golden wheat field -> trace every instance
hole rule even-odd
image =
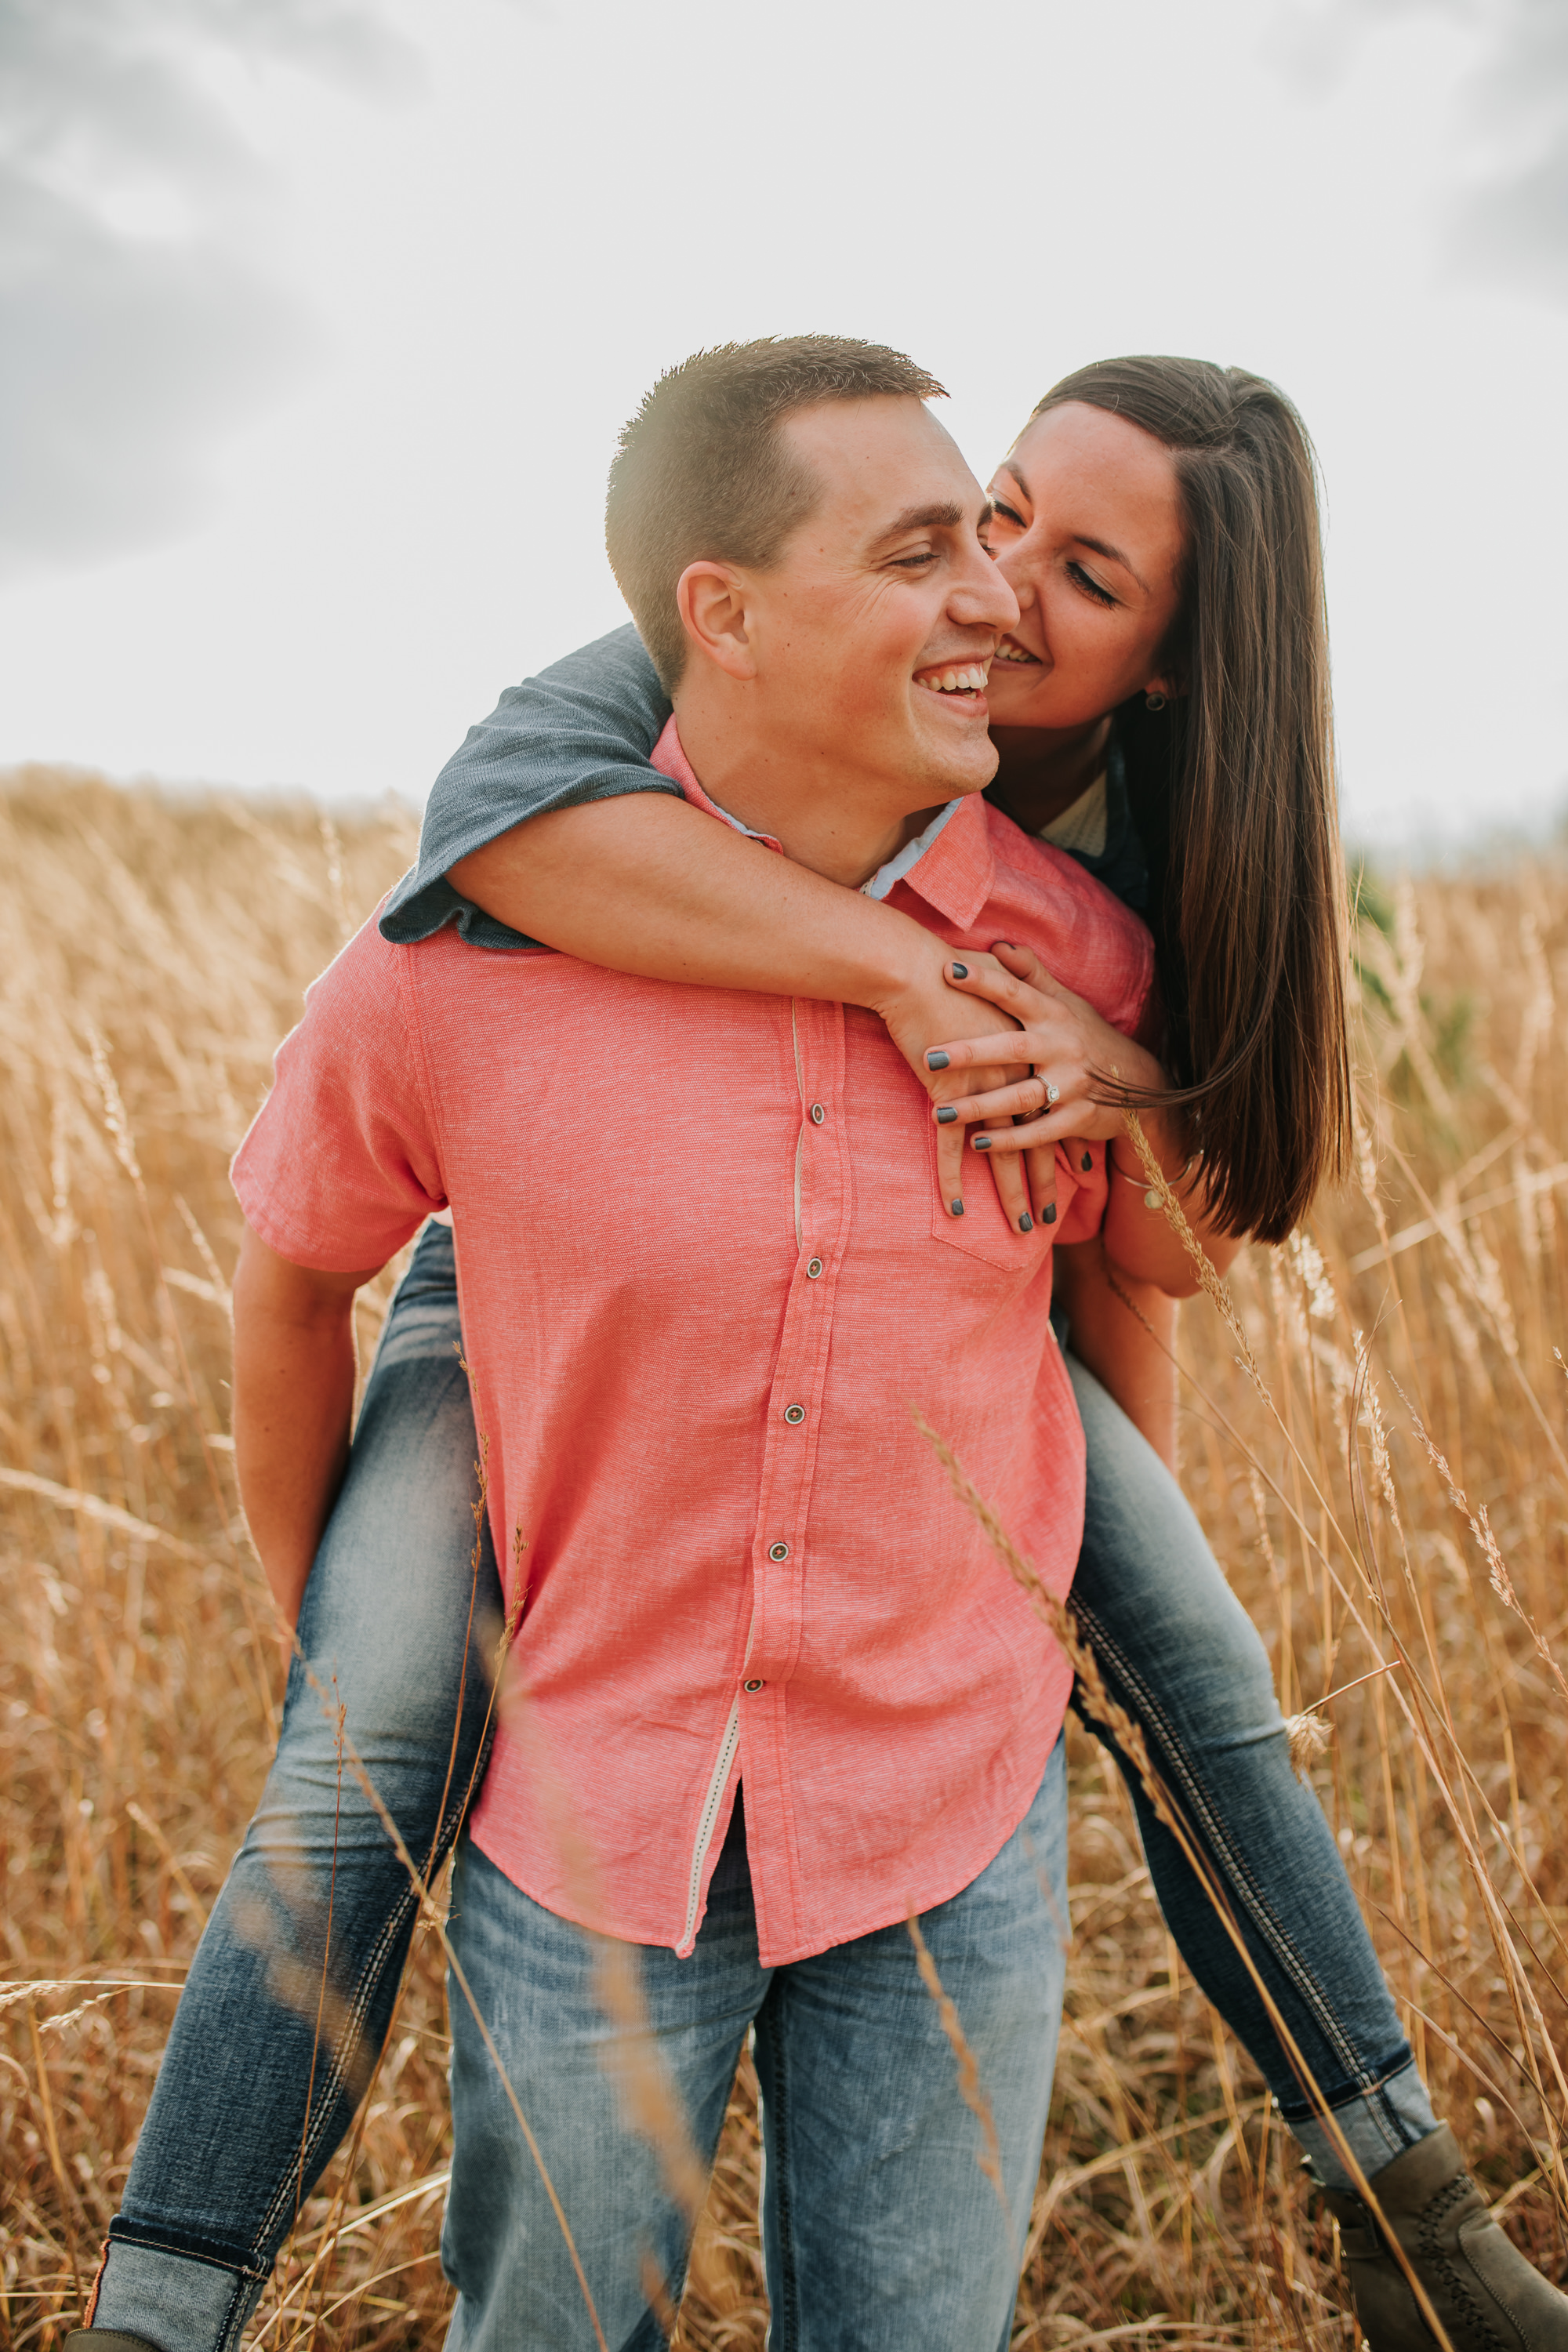
[[[308,982],[410,856],[415,825],[397,809],[330,824],[308,804],[168,794],[33,770],[0,790],[0,1502],[5,1969],[0,2050],[2,2345],[45,2352],[74,2324],[126,2170],[181,1977],[264,1777],[281,1681],[265,1590],[242,1535],[228,1448],[226,1286],[240,1227],[225,1171]],[[1245,1252],[1231,1280],[1235,1322],[1202,1297],[1184,1311],[1184,1481],[1229,1576],[1266,1634],[1288,1713],[1324,1699],[1331,1736],[1311,1767],[1433,2091],[1513,2234],[1554,2278],[1565,2277],[1568,1971],[1568,869],[1541,859],[1500,874],[1363,891],[1358,942],[1362,1124],[1357,1175],[1285,1252]],[[1074,1940],[1056,2099],[1013,2340],[1016,2346],[1345,2347],[1354,2341],[1330,2226],[1316,2220],[1254,2072],[1184,1976],[1153,1904],[1119,1776],[1077,1726],[1072,1731]],[[309,2203],[252,2330],[268,2349],[436,2346],[448,2302],[436,2252],[447,2145],[440,1946],[426,1927],[357,2138]],[[767,2320],[754,2221],[755,2095],[742,2069],[677,2339],[689,2352],[760,2348]],[[362,1306],[362,1357],[371,1348],[392,1275]]]

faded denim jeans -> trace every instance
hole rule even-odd
[[[335,1746],[332,1727],[295,1661],[278,1752],[258,1813],[212,1915],[185,1987],[117,2219],[95,2320],[145,2335],[165,2352],[225,2352],[236,2344],[297,2210],[342,2137],[389,2018],[415,1916],[406,1873]],[[1144,1727],[1153,1758],[1223,1887],[1251,1958],[1363,2168],[1373,2172],[1433,2129],[1435,2119],[1319,1801],[1295,1780],[1266,1654],[1176,1485],[1116,1404],[1068,1355],[1088,1441],[1087,1530],[1071,1601],[1113,1694]],[[453,1349],[459,1335],[451,1234],[428,1226],[389,1317],[357,1428],[350,1472],[306,1590],[300,1641],[416,1861],[443,1853],[455,1836],[488,1703],[479,1625],[494,1622],[500,1593],[487,1545],[476,1585],[470,1563],[475,1443],[468,1385]],[[1129,1774],[1156,1893],[1187,1965],[1249,2051],[1321,2175],[1342,2180],[1333,2147],[1208,1896]],[[331,1896],[331,2002],[315,2045],[328,1895]]]
[[[764,2148],[762,2230],[776,2352],[984,2352],[1007,2345],[1048,2109],[1065,1978],[1067,1806],[1064,1746],[1059,1738],[1029,1812],[995,1857],[960,1895],[921,1915],[920,1928],[976,2067],[1000,2157],[1005,2203],[982,2167],[987,2142],[961,2089],[957,2059],[902,1921],[773,1970],[761,1967],[742,1831],[727,1845],[692,1956],[632,1946],[648,2030],[631,2040],[607,2016],[589,1937],[524,1895],[465,1835],[454,1876],[451,1941],[568,2219],[606,2343],[619,2352],[655,2352],[666,2340],[648,2295],[647,2260],[668,2303],[679,2303],[692,2227],[665,2168],[670,2147],[630,2126],[628,2091],[655,2069],[700,2168],[710,2167],[742,2047],[753,2031]],[[502,2084],[459,1987],[450,1981],[454,2165],[442,2243],[443,2264],[458,2291],[447,2352],[592,2352],[594,2330],[562,2231]]]

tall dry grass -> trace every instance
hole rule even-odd
[[[72,2324],[124,2175],[178,1983],[266,1769],[279,1685],[263,1585],[240,1538],[227,1431],[226,1282],[239,1227],[224,1171],[305,985],[409,856],[413,825],[396,811],[331,827],[307,806],[117,792],[88,779],[33,772],[0,796],[0,1289],[5,1804],[0,1812],[7,1967],[0,2067],[5,2148],[0,2347],[48,2347]],[[1245,1255],[1232,1280],[1239,1337],[1205,1301],[1187,1312],[1186,1484],[1229,1575],[1266,1634],[1288,1711],[1342,1689],[1314,1773],[1428,2078],[1520,2242],[1563,2276],[1563,1991],[1568,1982],[1563,1565],[1568,1550],[1568,1328],[1558,1207],[1567,1178],[1568,873],[1536,864],[1499,877],[1404,888],[1362,923],[1365,1119],[1358,1178],[1289,1250]],[[1254,2073],[1191,1986],[1155,1909],[1117,1772],[1076,1729],[1071,1741],[1074,1947],[1053,2116],[1019,2302],[1016,2345],[1347,2346],[1353,2341],[1330,2231],[1314,2219]],[[447,2143],[439,1954],[426,1932],[358,2147],[310,2203],[257,2324],[267,2346],[403,2347],[437,2341],[447,2302],[434,2251]],[[742,2064],[680,2325],[688,2352],[761,2346],[766,2316],[755,2231],[756,2089]],[[363,1306],[369,1344],[391,1277]]]

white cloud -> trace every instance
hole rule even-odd
[[[1568,373],[1568,310],[1458,269],[1451,210],[1507,165],[1537,163],[1550,124],[1489,128],[1483,82],[1524,0],[1294,8],[1316,54],[1260,55],[1277,0],[1020,1],[1000,34],[957,23],[946,0],[808,0],[738,8],[729,0],[580,0],[551,16],[511,0],[362,0],[351,10],[247,0],[37,0],[37,15],[115,34],[79,53],[85,100],[50,100],[27,178],[113,246],[100,298],[83,259],[66,277],[77,343],[27,394],[36,450],[70,431],[24,573],[0,587],[0,761],[38,758],[332,793],[420,792],[498,689],[622,616],[602,551],[603,480],[617,427],[660,369],[705,341],[805,327],[858,332],[911,351],[953,389],[947,416],[972,464],[987,472],[1040,391],[1068,369],[1110,351],[1186,351],[1267,373],[1297,399],[1320,446],[1329,491],[1331,604],[1349,824],[1359,839],[1447,838],[1549,806],[1568,772],[1560,548],[1568,520],[1561,385]],[[157,68],[136,103],[92,95],[131,56]],[[0,96],[0,156],[16,158],[20,132]],[[420,104],[369,103],[402,80]]]
[[[209,459],[227,431],[274,399],[320,347],[310,309],[268,267],[265,228],[269,175],[238,129],[217,88],[224,68],[289,66],[371,90],[407,86],[413,55],[372,7],[334,0],[0,0],[0,564],[8,574],[88,560],[175,536],[200,514],[210,493]]]
[[[1568,10],[1562,0],[1290,0],[1275,33],[1274,47],[1282,63],[1326,91],[1342,83],[1379,28],[1402,24],[1452,33],[1466,41],[1470,61],[1447,125],[1456,185],[1439,201],[1436,218],[1451,264],[1458,273],[1490,286],[1509,286],[1568,302]]]

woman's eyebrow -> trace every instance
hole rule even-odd
[[[1146,594],[1151,593],[1146,583],[1124,552],[1112,544],[1081,532],[1072,534],[1074,543],[1088,548],[1120,565],[1134,579]],[[1028,485],[1015,464],[1009,458],[1004,458],[997,469],[1009,475],[1027,499],[1032,499],[1033,495]]]
[[[1147,584],[1124,553],[1111,544],[1082,533],[1074,533],[1073,540],[1075,544],[1089,548],[1126,570],[1146,594],[1150,593]]]

